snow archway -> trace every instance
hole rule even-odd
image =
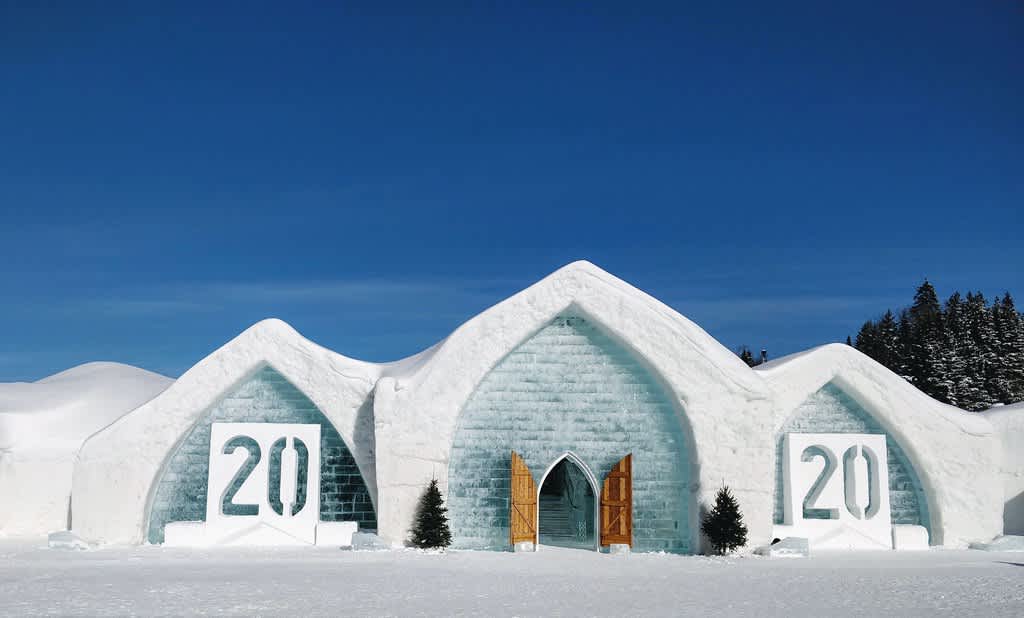
[[[448,473],[449,505],[456,547],[507,549],[509,536],[510,451],[519,452],[533,471],[542,470],[568,451],[591,464],[594,476],[601,479],[626,453],[634,452],[634,548],[685,553],[691,550],[691,453],[687,420],[656,377],[629,351],[586,318],[573,314],[558,316],[506,356],[485,376],[462,409],[454,436]]]
[[[148,510],[147,539],[154,544],[163,542],[165,524],[176,521],[205,521],[211,426],[213,422],[286,423],[320,424],[321,428],[320,455],[320,521],[356,521],[361,528],[376,529],[376,514],[369,492],[351,451],[337,430],[311,400],[281,374],[270,366],[264,366],[205,413],[176,448],[163,467]]]
[[[776,433],[776,481],[774,503],[774,520],[777,525],[783,523],[783,440],[786,433],[856,433],[885,435],[886,440],[889,493],[892,523],[903,525],[920,525],[932,531],[925,492],[917,473],[900,444],[872,416],[866,409],[834,383],[830,382],[809,397],[793,412]]]

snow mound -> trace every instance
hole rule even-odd
[[[0,501],[0,536],[36,536],[67,528],[69,517],[69,503],[74,461],[84,440],[164,390],[174,381],[170,378],[132,366],[110,362],[93,362],[75,367],[35,382],[0,383],[0,493],[5,499]]]
[[[992,542],[986,543],[971,543],[970,548],[976,550],[998,552],[1024,552],[1024,536],[1012,535],[1006,535],[995,538]]]
[[[59,443],[73,444],[76,448],[87,437],[166,389],[174,381],[164,376],[132,366],[110,362],[91,362],[64,371],[35,382],[0,383],[0,452],[44,443],[49,446]]]
[[[85,541],[70,531],[58,531],[48,535],[48,547],[51,549],[74,550],[87,550],[91,547]]]
[[[377,534],[366,532],[356,532],[352,534],[351,549],[357,551],[386,551],[391,549],[390,544],[380,538]]]
[[[809,539],[800,537],[786,537],[785,539],[773,544],[757,548],[754,552],[754,554],[773,558],[804,558],[810,556]]]

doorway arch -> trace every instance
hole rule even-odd
[[[569,451],[586,461],[596,478],[604,479],[626,453],[644,453],[633,465],[633,550],[689,554],[698,513],[692,487],[694,451],[686,411],[652,368],[592,320],[576,315],[560,315],[511,351],[486,374],[462,408],[453,438],[448,473],[448,509],[455,548],[509,550],[512,531],[510,512],[512,495],[510,451],[518,453],[527,469],[539,472]]]
[[[163,544],[166,523],[181,521],[205,521],[208,488],[209,454],[212,423],[221,422],[320,424],[321,429],[320,450],[320,505],[319,522],[356,521],[361,529],[377,529],[377,516],[368,488],[352,452],[339,432],[313,401],[281,373],[267,363],[230,391],[204,413],[169,456],[154,486],[154,495],[148,510],[147,539],[151,544]]]
[[[595,476],[585,462],[574,453],[567,451],[557,458],[542,475],[537,491],[537,518],[536,525],[538,546],[542,545],[599,550],[599,520],[600,486]]]

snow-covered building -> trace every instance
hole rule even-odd
[[[406,541],[420,496],[429,480],[437,477],[446,497],[456,547],[502,550],[548,544],[590,548],[631,546],[636,551],[698,552],[704,549],[697,521],[723,483],[729,485],[741,506],[753,546],[784,536],[804,537],[821,547],[915,547],[987,541],[1003,532],[1004,505],[1021,497],[1003,495],[1023,466],[1003,456],[1003,444],[1021,441],[998,436],[990,419],[933,401],[879,364],[845,345],[828,345],[751,369],[702,329],[666,305],[587,262],[575,262],[478,315],[432,348],[396,363],[376,364],[353,360],[309,342],[281,320],[263,320],[202,360],[162,392],[91,436],[76,456],[69,518],[74,533],[94,543],[344,543],[357,525],[394,544]],[[1021,434],[1021,422],[1007,430]]]

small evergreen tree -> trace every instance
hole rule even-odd
[[[758,363],[754,358],[752,353],[748,346],[744,345],[740,349],[738,353],[740,359],[744,361],[749,367],[755,367]]]
[[[743,520],[738,504],[727,486],[723,486],[717,493],[714,507],[703,519],[701,526],[702,532],[707,536],[715,550],[720,554],[724,554],[734,549],[744,546],[747,541],[747,528]]]
[[[446,514],[447,510],[436,479],[433,479],[421,498],[412,532],[411,542],[415,546],[421,548],[441,548],[449,546],[452,540]]]

